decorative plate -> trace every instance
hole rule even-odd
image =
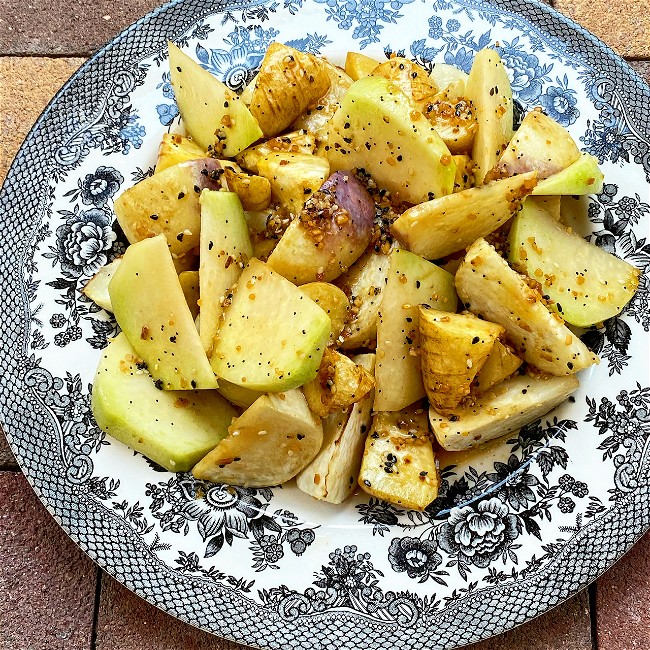
[[[650,380],[648,374],[650,223],[650,90],[625,63],[587,32],[538,2],[461,0],[291,0],[241,3],[180,0],[153,12],[122,33],[75,74],[39,119],[13,164],[0,196],[3,245],[0,313],[4,325],[0,395],[3,423],[13,450],[37,493],[65,530],[99,565],[149,602],[198,627],[239,642],[267,648],[451,648],[497,634],[543,612],[584,587],[620,557],[650,525]],[[161,134],[178,122],[166,59],[166,40],[172,39],[235,90],[244,88],[271,41],[278,40],[317,54],[398,51],[426,66],[441,60],[468,70],[477,49],[496,45],[511,75],[514,92],[522,109],[538,106],[570,130],[582,148],[598,156],[607,177],[603,192],[588,202],[567,201],[584,236],[644,270],[639,291],[623,314],[583,337],[601,356],[601,366],[581,375],[581,387],[575,398],[470,466],[446,468],[440,498],[424,513],[408,512],[360,495],[339,506],[316,502],[290,486],[279,489],[244,489],[200,484],[188,474],[169,474],[98,431],[89,409],[90,386],[101,349],[116,332],[115,322],[79,292],[88,278],[125,248],[112,226],[116,194],[151,174]]]

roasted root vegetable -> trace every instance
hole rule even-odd
[[[432,125],[422,113],[414,109],[411,101],[394,82],[379,76],[369,76],[356,81],[344,96],[341,106],[332,119],[325,154],[330,162],[332,170],[349,170],[353,168],[364,168],[380,186],[392,192],[397,200],[415,203],[452,193],[454,187],[455,165],[449,150]]]
[[[207,152],[190,138],[179,134],[173,134],[165,132],[162,137],[155,167],[155,173],[158,173],[166,169],[182,162],[200,159],[207,157]]]
[[[334,350],[327,349],[324,353],[318,373],[315,379],[303,386],[305,396],[312,412],[321,417],[342,410],[364,398],[375,386],[374,376],[363,367],[357,364],[348,357]]]
[[[546,196],[550,195],[555,196],[563,195],[568,196],[595,194],[602,192],[604,177],[598,165],[597,159],[590,154],[582,153],[578,159],[560,171],[545,179],[533,190],[533,194]]]
[[[217,391],[162,391],[157,388],[144,361],[129,343],[125,334],[121,332],[103,351],[93,384],[91,408],[98,426],[109,435],[141,453],[170,471],[187,472],[227,435],[227,429],[237,412]]]
[[[469,394],[472,383],[477,373],[486,361],[497,340],[504,332],[504,327],[480,319],[470,314],[456,314],[436,310],[424,305],[419,308],[420,353],[423,382],[430,404],[439,411],[444,412],[455,407]]]
[[[244,210],[249,211],[259,211],[267,209],[271,202],[271,185],[268,179],[257,175],[251,175],[228,168],[224,168],[224,176],[228,189],[239,197]]]
[[[178,164],[141,181],[121,194],[114,203],[114,209],[117,220],[130,243],[137,242],[161,234],[165,235],[172,256],[179,257],[198,247],[200,232],[200,215],[199,194],[204,189],[219,190],[222,186],[220,177],[223,173],[221,164],[218,160],[207,158]]]
[[[284,134],[248,148],[236,156],[236,160],[241,166],[249,171],[258,174],[258,162],[265,158],[271,153],[313,154],[316,146],[316,140],[314,135],[303,131],[297,131]]]
[[[331,326],[329,316],[297,287],[259,260],[252,259],[242,273],[237,283],[225,297],[223,319],[211,358],[212,368],[217,375],[237,385],[262,391],[280,392],[303,385],[315,377],[330,334]]]
[[[465,95],[472,103],[477,121],[477,130],[473,141],[472,156],[476,166],[475,174],[477,186],[482,184],[487,174],[495,165],[513,136],[513,107],[512,92],[508,75],[497,52],[489,48],[477,52],[466,84]]]
[[[193,474],[197,479],[251,487],[268,487],[278,485],[291,479],[311,461],[320,449],[323,439],[322,423],[310,411],[302,393],[298,388],[284,393],[264,395],[258,399],[238,418],[228,428],[229,435],[225,438],[193,468]]]
[[[324,158],[308,154],[271,152],[257,162],[258,173],[269,181],[272,194],[279,203],[290,213],[296,215],[300,212],[308,198],[319,189],[329,175],[330,169],[328,161]]]
[[[543,301],[542,293],[523,276],[513,270],[494,248],[483,239],[478,239],[470,248],[455,277],[456,288],[460,299],[469,310],[492,322],[503,325],[510,339],[527,362],[545,372],[555,375],[571,374],[597,363],[598,359],[573,332],[569,330],[558,315],[551,313]]]
[[[453,98],[444,92],[428,100],[421,110],[432,124],[452,154],[459,154],[466,153],[471,151],[477,127],[477,122],[471,102],[463,97]]]
[[[500,340],[496,340],[492,348],[485,361],[477,373],[472,386],[472,393],[475,395],[482,395],[495,385],[513,375],[521,366],[523,362],[521,358],[518,357],[510,346],[501,342]]]
[[[372,58],[357,52],[348,52],[346,56],[345,67],[345,72],[355,81],[363,77],[370,75],[374,69],[378,66],[380,62]]]
[[[536,171],[540,180],[548,177],[559,172],[578,160],[580,156],[580,152],[575,142],[566,129],[539,110],[534,110],[527,114],[490,175],[495,178]]]
[[[109,292],[114,314],[117,322],[137,354],[146,364],[149,372],[160,389],[171,390],[182,390],[216,388],[217,383],[204,350],[180,284],[164,237],[160,235],[129,246],[109,285]]]
[[[178,274],[179,282],[192,316],[195,320],[199,314],[200,297],[199,286],[199,271],[184,271]]]
[[[366,437],[372,421],[371,413],[372,409],[373,395],[372,391],[359,401],[343,410],[325,417],[323,421],[323,444],[321,450],[311,463],[297,476],[296,483],[298,488],[316,498],[332,503],[342,503],[357,487],[357,481]],[[371,374],[374,367],[375,354],[362,354],[352,358],[353,362]]]
[[[330,79],[324,62],[315,56],[278,43],[272,43],[267,50],[257,77],[251,99],[250,108],[252,114],[257,120],[264,135],[268,137],[276,135],[288,127],[309,107],[325,95],[330,85]]]
[[[291,223],[268,259],[269,266],[285,277],[299,285],[315,281],[330,281],[341,275],[360,257],[370,243],[374,218],[374,204],[363,185],[350,173],[336,172],[315,192],[311,194],[297,218]]]
[[[531,193],[536,183],[535,171],[514,177],[493,182],[483,186],[472,188],[414,206],[405,211],[393,224],[391,229],[394,235],[411,251],[428,259],[438,259],[465,248],[474,242],[477,238],[486,236],[513,217],[520,208],[524,198]]]
[[[200,196],[201,212],[200,262],[199,274],[200,282],[201,317],[199,330],[202,344],[207,355],[211,357],[221,324],[226,295],[241,275],[243,267],[252,255],[252,247],[249,236],[248,227],[240,201],[237,195],[231,192],[220,192],[204,191]]]
[[[578,388],[579,382],[574,375],[559,377],[546,377],[516,376],[501,382],[470,405],[453,409],[450,413],[443,415],[431,407],[429,413],[429,419],[434,433],[439,444],[448,451],[464,450],[517,430],[543,416],[563,401]]]
[[[514,220],[509,236],[510,261],[521,271],[539,283],[549,298],[549,307],[559,313],[568,322],[579,327],[587,327],[604,321],[620,313],[633,296],[638,286],[640,270],[610,253],[587,241],[543,211],[526,205]]]
[[[411,101],[414,108],[426,115],[427,107],[432,105],[438,92],[438,88],[425,69],[409,60],[402,57],[394,57],[380,64],[371,72],[371,76],[379,76],[393,82]]]
[[[108,288],[111,280],[121,261],[121,257],[100,268],[96,274],[86,283],[82,291],[85,296],[107,311],[111,312],[113,311]]]
[[[343,341],[341,345],[342,349],[355,349],[372,345],[376,343],[377,324],[378,315],[388,275],[389,260],[388,255],[369,250],[345,273],[336,280],[337,286],[341,287],[349,298],[351,305],[349,316],[342,333]]]
[[[231,157],[243,150],[262,136],[262,131],[258,123],[239,96],[170,42],[168,45],[171,81],[177,105],[185,127],[196,143],[205,150],[220,157]]]
[[[418,306],[425,303],[439,310],[456,312],[456,295],[453,284],[453,276],[435,265],[405,250],[397,249],[390,253],[389,271],[379,312],[377,331],[377,359],[375,371],[376,387],[374,409],[378,411],[398,411],[425,396],[420,360],[419,313]]]
[[[350,303],[345,293],[340,289],[332,284],[324,282],[313,282],[301,286],[301,290],[305,293],[329,316],[331,324],[331,330],[329,340],[329,346],[338,346],[340,337],[347,321],[350,308]]]
[[[421,405],[417,404],[403,410],[394,412],[379,412],[374,415],[372,428],[366,440],[362,463],[359,475],[359,484],[364,491],[373,496],[404,508],[422,511],[437,497],[439,481],[434,452],[429,435],[426,411]]]

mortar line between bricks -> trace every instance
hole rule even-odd
[[[591,638],[592,650],[598,650],[597,625],[597,601],[596,597],[597,583],[595,582],[588,586],[588,599],[590,616],[591,630]]]
[[[99,616],[101,595],[101,589],[103,576],[103,572],[98,566],[96,574],[96,578],[95,595],[92,626],[90,644],[90,650],[96,650],[99,620]]]

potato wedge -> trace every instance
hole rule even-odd
[[[543,416],[563,401],[578,388],[579,382],[574,375],[559,377],[542,377],[518,376],[505,380],[486,393],[470,406],[457,408],[447,415],[443,415],[431,407],[428,414],[432,429],[440,445],[449,451],[457,451],[464,450],[517,430]]]
[[[588,349],[582,341],[566,327],[559,316],[550,312],[543,302],[541,292],[531,287],[524,277],[509,267],[508,263],[483,239],[478,239],[469,249],[455,276],[456,287],[459,297],[468,309],[488,320],[504,326],[510,339],[526,361],[543,371],[555,375],[565,375],[574,373],[598,362],[598,357]]]
[[[471,385],[477,373],[486,361],[497,340],[505,331],[502,326],[482,320],[471,314],[457,314],[439,311],[422,304],[419,309],[420,354],[423,380],[427,396],[432,406],[442,413],[457,406],[470,392]]]
[[[336,347],[347,320],[350,308],[350,304],[348,299],[344,292],[333,284],[324,282],[314,282],[305,284],[300,287],[309,297],[325,311],[330,318],[332,326],[329,341],[329,345]]]
[[[512,91],[507,73],[497,52],[490,49],[483,49],[476,54],[466,85],[465,94],[474,106],[477,122],[477,131],[474,138],[472,150],[472,157],[476,164],[476,184],[481,185],[489,171],[494,167],[513,135],[513,108]]]
[[[356,364],[348,357],[329,348],[324,353],[319,371],[316,378],[303,386],[303,391],[312,412],[322,417],[344,409],[354,403],[358,402],[374,388],[375,383],[373,375],[362,367]]]
[[[454,183],[454,193],[459,192],[474,187],[475,182],[474,169],[474,164],[470,156],[466,154],[459,154],[452,156],[456,166],[456,173]]]
[[[350,300],[351,308],[348,320],[342,333],[343,341],[340,348],[349,350],[376,344],[377,319],[388,274],[389,260],[388,255],[369,250],[344,274],[337,279],[336,283],[346,294]]]
[[[107,311],[112,312],[113,310],[108,289],[111,280],[121,261],[121,257],[100,268],[96,274],[85,284],[82,293],[96,304]]]
[[[474,139],[478,127],[474,109],[471,102],[463,98],[452,99],[444,92],[429,99],[420,109],[432,124],[447,146],[452,154],[459,154],[471,152]]]
[[[417,64],[403,57],[395,57],[380,64],[371,72],[371,76],[379,76],[391,81],[411,100],[413,107],[426,115],[427,106],[433,103],[439,89],[426,70]]]
[[[535,171],[514,177],[493,182],[486,185],[469,189],[413,206],[407,210],[392,224],[391,231],[408,250],[428,259],[436,260],[467,247],[480,237],[484,237],[509,220],[520,209],[523,199],[534,189],[536,182]]]
[[[284,393],[264,395],[255,401],[228,429],[229,435],[225,438],[193,468],[192,472],[197,479],[251,487],[266,487],[278,485],[291,479],[312,460],[321,447],[323,432],[320,420],[310,412],[302,392],[297,388]]]
[[[398,412],[379,412],[374,415],[372,429],[366,440],[362,463],[359,475],[359,484],[364,491],[371,495],[404,508],[422,511],[437,497],[439,482],[434,452],[429,435],[426,411],[418,404]]]
[[[266,393],[254,390],[226,381],[228,380],[220,378],[218,382],[217,391],[231,403],[243,409],[247,409],[260,397]]]
[[[272,43],[267,50],[261,66],[251,98],[250,111],[257,120],[266,137],[274,136],[288,127],[311,105],[325,95],[330,85],[330,79],[324,62],[319,58],[279,43]]]
[[[373,394],[371,390],[363,399],[344,410],[327,416],[323,421],[323,446],[317,456],[297,477],[296,482],[298,488],[316,498],[332,503],[341,503],[356,489],[365,441],[372,422]],[[351,360],[369,373],[373,373],[375,357],[374,353],[354,356]]]
[[[193,318],[196,319],[199,313],[199,300],[200,296],[199,289],[199,271],[184,271],[178,274],[178,278],[184,295]]]

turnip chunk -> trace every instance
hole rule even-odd
[[[349,172],[340,171],[331,175],[306,203],[298,218],[291,223],[268,259],[269,267],[298,285],[316,281],[331,281],[346,271],[361,255],[370,243],[374,218],[374,203],[363,185]]]

